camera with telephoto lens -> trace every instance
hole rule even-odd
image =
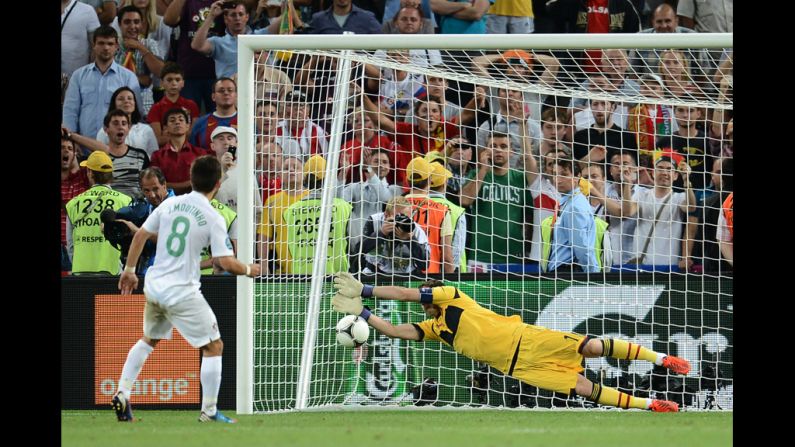
[[[395,227],[399,229],[405,233],[409,233],[412,232],[414,223],[412,219],[408,216],[404,214],[397,214],[394,218]]]
[[[122,253],[125,259],[131,243],[133,235],[130,229],[125,223],[116,221],[117,217],[117,213],[112,209],[104,209],[100,215],[100,219],[103,224],[103,234],[108,242]]]

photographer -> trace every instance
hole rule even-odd
[[[210,148],[222,165],[222,173],[221,185],[215,197],[216,200],[236,212],[237,208],[238,188],[238,179],[240,171],[236,169],[237,141],[237,131],[234,127],[220,126],[212,131]],[[255,179],[252,183],[254,201],[257,222],[260,219],[262,206],[262,193],[261,195]],[[271,175],[278,175],[277,172]]]
[[[361,252],[364,256],[364,265],[361,272],[368,273],[408,273],[416,275],[423,275],[423,271],[427,268],[430,251],[427,235],[420,226],[415,224],[411,218],[412,204],[404,196],[397,196],[390,199],[387,204],[384,212],[371,215],[365,224]]]
[[[163,172],[158,167],[151,167],[140,171],[139,176],[139,185],[145,200],[137,200],[113,213],[107,210],[102,213],[101,219],[103,223],[103,233],[108,241],[121,252],[122,262],[126,262],[127,253],[133,236],[151,213],[166,199],[175,195],[173,190],[168,188]],[[143,275],[154,262],[156,242],[147,240],[136,268],[136,274]]]

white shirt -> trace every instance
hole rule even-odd
[[[716,241],[732,242],[732,237],[730,232],[728,228],[728,223],[726,219],[724,211],[721,209],[719,216],[717,228],[716,233]]]
[[[89,63],[89,58],[91,51],[90,33],[100,26],[96,11],[90,5],[72,0],[64,9],[61,19],[62,26],[61,35],[61,71],[69,76],[78,68]]]
[[[225,174],[218,192],[216,194],[215,199],[226,206],[237,212],[238,204],[238,182],[239,172],[236,165],[228,169]],[[256,222],[259,222],[262,208],[262,196],[259,192],[258,185],[255,178],[252,177],[252,183],[255,209],[257,217]]]
[[[146,273],[144,291],[148,299],[164,305],[169,305],[200,294],[200,263],[202,249],[209,245],[214,257],[234,256],[233,247],[227,232],[225,219],[211,206],[209,200],[202,194],[194,191],[189,194],[167,198],[147,219],[141,227],[148,232],[158,234],[157,247],[157,254],[154,264]]]
[[[534,261],[540,261],[541,255],[541,222],[546,218],[554,214],[554,205],[560,201],[560,194],[548,179],[539,174],[530,186],[531,194],[533,198],[533,233],[530,254],[530,259]]]
[[[652,226],[659,210],[667,197],[657,198],[654,193],[654,188],[646,188],[640,187],[633,194],[633,198],[638,204],[638,221],[634,237],[634,251],[636,256],[640,256],[648,237],[649,243],[642,264],[665,265],[674,265],[678,263],[681,251],[681,241],[684,224],[685,215],[679,207],[686,202],[687,196],[684,192],[677,193],[669,192],[674,195],[668,200],[652,232]]]
[[[634,257],[634,236],[637,223],[637,216],[629,216],[622,218],[614,216],[609,216],[608,220],[609,224],[613,264],[620,265],[625,263]],[[618,188],[619,184],[612,182],[606,182],[605,189],[605,196],[615,200],[620,203],[622,199]],[[638,185],[633,185],[632,190],[633,194],[642,187]]]
[[[144,150],[151,159],[153,153],[159,149],[156,137],[152,128],[147,124],[141,122],[132,126],[132,127],[124,142],[129,146]],[[100,128],[95,139],[105,144],[109,144],[109,138],[103,128]]]

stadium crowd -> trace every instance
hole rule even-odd
[[[477,76],[628,97],[626,101],[546,95],[503,88],[478,86],[431,75],[367,64],[354,64],[351,93],[343,134],[330,234],[328,273],[341,271],[415,274],[500,271],[519,272],[600,272],[608,269],[723,274],[733,269],[733,122],[731,110],[633,101],[631,97],[731,103],[733,55],[731,50],[649,50],[527,51],[518,49],[498,52],[378,51],[372,57],[417,67],[459,65]],[[355,0],[62,0],[62,124],[61,246],[63,274],[118,274],[125,249],[125,227],[131,235],[164,199],[190,191],[190,162],[204,154],[216,155],[225,169],[221,189],[212,203],[226,221],[231,240],[237,241],[237,82],[237,37],[241,34],[355,34],[618,33],[732,32],[732,1],[570,0]],[[257,53],[255,101],[257,249],[264,274],[310,274],[331,131],[336,59],[281,51]],[[203,265],[206,274],[223,273],[207,251]],[[138,274],[151,265],[153,252],[141,257]]]

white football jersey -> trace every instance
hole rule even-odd
[[[144,292],[151,299],[163,304],[171,304],[199,293],[201,252],[204,247],[210,246],[214,257],[234,256],[232,243],[228,236],[224,218],[211,206],[209,201],[202,193],[192,192],[188,194],[169,198],[160,204],[141,227],[148,232],[158,234],[155,262],[148,270],[145,277]]]

